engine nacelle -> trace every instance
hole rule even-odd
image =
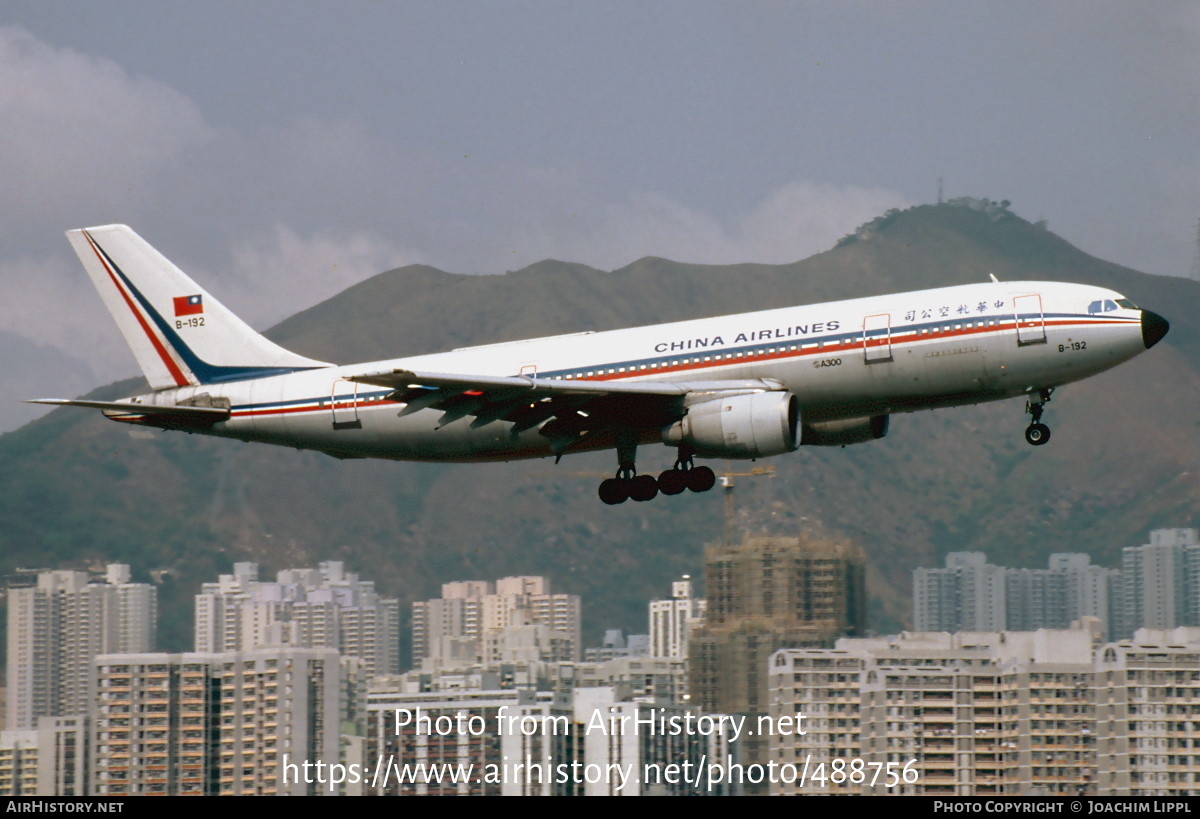
[[[889,425],[889,414],[866,417],[813,423],[802,425],[801,445],[832,446],[842,446],[876,440],[884,437],[887,433]]]
[[[795,395],[785,392],[762,392],[719,398],[691,406],[680,421],[663,428],[661,441],[671,446],[689,445],[697,456],[743,459],[772,456],[796,450],[800,442],[799,404]]]

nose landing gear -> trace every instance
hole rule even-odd
[[[1031,423],[1025,432],[1025,437],[1027,442],[1032,445],[1039,446],[1048,442],[1051,434],[1049,427],[1047,425],[1039,423]]]
[[[1040,422],[1044,409],[1044,404],[1050,401],[1053,388],[1039,389],[1039,400],[1028,400],[1026,406],[1026,411],[1031,417],[1031,422],[1025,431],[1025,438],[1028,443],[1035,446],[1041,446],[1049,441],[1051,434],[1050,427]]]

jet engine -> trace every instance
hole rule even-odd
[[[718,398],[691,406],[681,420],[662,429],[662,442],[671,446],[689,445],[697,456],[742,459],[749,459],[772,456],[796,450],[800,443],[799,405],[796,396],[787,392],[761,392]]]
[[[828,446],[842,446],[876,440],[884,437],[887,433],[889,425],[889,414],[824,422],[802,425],[800,444],[805,445]]]

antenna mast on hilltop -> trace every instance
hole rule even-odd
[[[943,204],[943,180],[940,175],[938,178],[937,203],[939,205]]]
[[[1200,220],[1197,220],[1195,250],[1190,271],[1190,278],[1196,281],[1200,281]]]

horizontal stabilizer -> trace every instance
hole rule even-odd
[[[150,416],[174,416],[180,418],[189,418],[210,423],[227,419],[230,415],[229,408],[192,406],[164,405],[152,405],[130,402],[111,402],[74,399],[32,399],[25,402],[61,406],[76,406],[103,410],[107,414],[128,414]]]

